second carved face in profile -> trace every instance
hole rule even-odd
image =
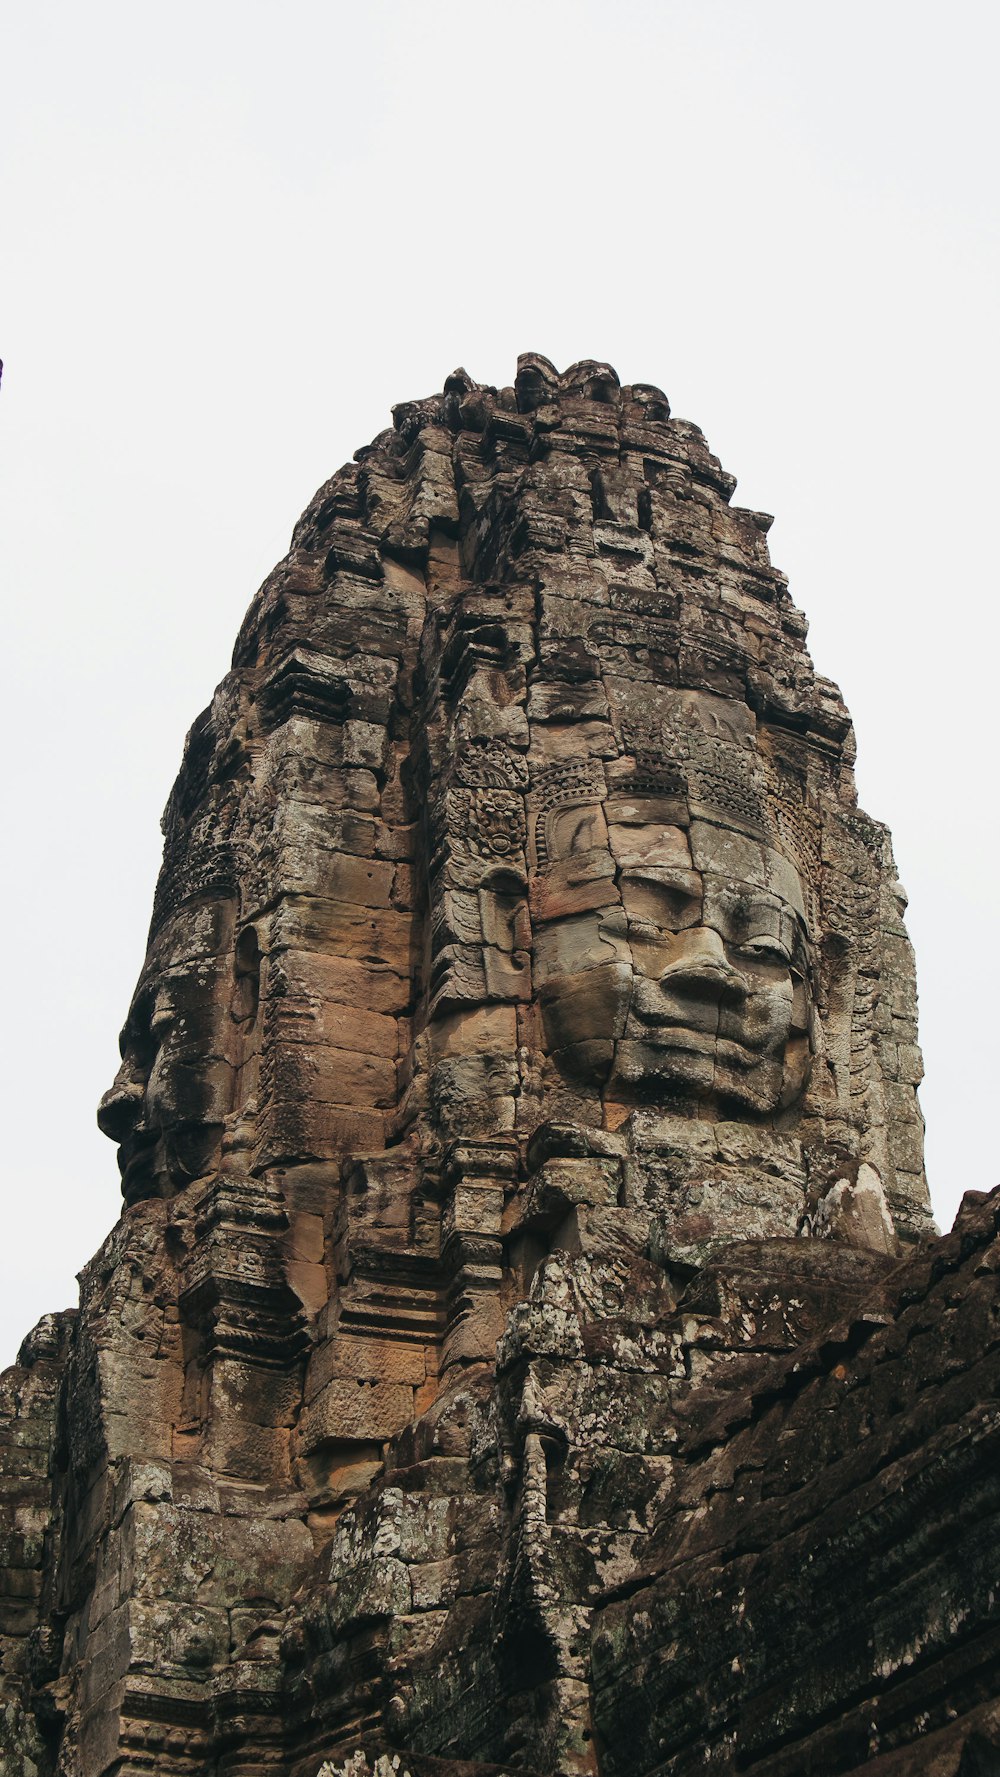
[[[233,1108],[234,1079],[241,1054],[242,1032],[256,1019],[259,963],[255,934],[250,927],[234,945],[235,906],[231,901],[215,897],[180,908],[155,937],[120,1040],[122,1063],[98,1110],[99,1127],[119,1145],[118,1161],[126,1204],[154,1195],[167,1196],[218,1168],[225,1119]]]

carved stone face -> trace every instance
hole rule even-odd
[[[767,1114],[795,1103],[807,1084],[812,1055],[809,939],[802,886],[795,867],[745,813],[753,767],[744,739],[711,746],[712,774],[689,759],[673,779],[660,760],[660,786],[610,781],[604,801],[569,798],[548,812],[532,894],[535,972],[548,1045],[561,1071],[624,1099],[690,1100]],[[704,725],[718,700],[704,698],[690,702],[686,711]]]
[[[156,938],[120,1038],[122,1062],[114,1082],[101,1100],[97,1118],[102,1131],[118,1144],[123,1197],[129,1203],[153,1195],[169,1195],[218,1165],[224,1120],[231,1107],[233,1031],[248,990],[233,962],[233,904],[217,899],[181,910]]]

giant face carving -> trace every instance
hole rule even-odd
[[[624,1100],[658,1099],[770,1114],[794,1104],[807,1084],[812,1054],[812,1003],[806,902],[796,866],[779,850],[757,763],[751,712],[707,694],[663,693],[666,709],[655,747],[634,745],[629,756],[606,767],[594,761],[552,772],[535,817],[532,898],[536,974],[548,1047],[562,1071]]]
[[[97,1118],[102,1131],[118,1144],[123,1196],[127,1204],[152,1195],[169,1195],[218,1166],[225,1117],[232,1108],[234,1057],[240,1026],[256,1016],[256,976],[244,936],[233,957],[234,906],[229,900],[211,899],[181,908],[155,938],[120,1040],[122,1063],[114,1082],[101,1100]]]

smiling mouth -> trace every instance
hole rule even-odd
[[[747,1069],[768,1058],[766,1050],[756,1050],[731,1038],[719,1036],[716,1032],[698,1032],[682,1025],[668,1026],[661,1020],[654,1024],[650,1023],[641,1032],[630,1038],[627,1032],[625,1041],[631,1040],[646,1048],[713,1058],[718,1064]]]

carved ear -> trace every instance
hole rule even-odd
[[[533,881],[531,889],[531,909],[533,917],[540,922],[555,920],[575,914],[619,904],[621,897],[617,886],[614,860],[606,847],[600,847],[557,861]]]
[[[504,1000],[527,1000],[530,996],[530,959],[531,937],[525,884],[515,873],[495,872],[487,886],[479,890],[479,903],[484,947],[482,956],[488,998]]]
[[[259,1005],[261,954],[257,932],[253,926],[248,926],[240,934],[237,940],[234,958],[234,985],[230,1006],[231,1016],[236,1023],[251,1025],[255,1019]]]
[[[805,1092],[811,1077],[813,1062],[813,1051],[806,1035],[793,1035],[786,1043],[781,1091],[779,1099],[779,1109],[786,1109],[797,1102]]]
[[[555,808],[546,816],[546,850],[549,861],[554,862],[597,848],[608,848],[608,831],[603,806],[590,802],[577,802]]]

